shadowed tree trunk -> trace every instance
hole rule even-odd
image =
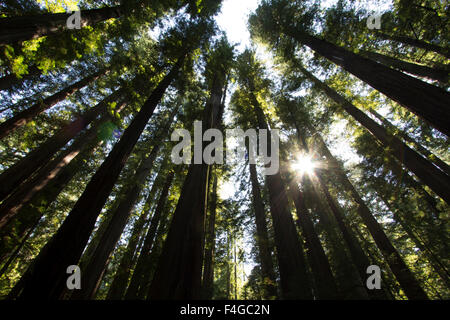
[[[450,58],[450,49],[426,42],[422,40],[410,38],[403,36],[391,35],[381,32],[376,32],[376,35],[380,38],[397,42],[411,46],[427,50],[428,51],[432,51],[442,55],[448,58]]]
[[[281,178],[279,170],[275,175],[266,175],[266,181],[269,192],[269,198],[274,230],[276,248],[280,274],[282,297],[284,299],[311,299],[313,298],[308,277],[304,255],[303,247],[299,239],[289,207],[286,190]],[[255,96],[252,84],[250,84],[250,88],[251,102],[257,117],[259,129],[267,129],[270,140],[270,131],[263,112]],[[277,152],[271,150],[269,146],[268,148],[269,152]],[[269,141],[268,146],[272,144]]]
[[[358,212],[373,238],[377,246],[380,250],[389,266],[409,299],[429,299],[397,251],[393,246],[380,225],[374,217],[369,209],[343,171],[337,171],[338,177],[340,179],[341,183],[351,194],[358,207]],[[328,150],[322,140],[321,142],[323,151],[327,159],[331,161],[332,165],[338,167],[337,161]]]
[[[174,173],[172,170],[168,175],[162,190],[153,216],[151,220],[149,229],[146,236],[138,259],[129,285],[125,295],[125,299],[141,299],[146,297],[139,296],[138,292],[147,293],[147,287],[149,279],[146,282],[146,274],[148,271],[147,269],[150,263],[149,259],[151,256],[152,247],[156,236],[157,229],[163,214],[169,192],[174,177]]]
[[[249,163],[250,178],[252,187],[252,201],[255,214],[255,218],[257,238],[256,237],[259,251],[259,258],[261,262],[261,272],[263,287],[262,297],[265,299],[273,299],[277,297],[277,284],[272,259],[267,227],[266,216],[263,202],[261,196],[261,192],[257,176],[256,165]]]
[[[217,174],[215,171],[213,174],[214,176],[212,194],[210,204],[210,212],[209,216],[207,232],[205,250],[204,266],[202,280],[203,299],[211,300],[213,296],[214,272],[214,259],[215,253],[216,231],[215,227],[217,210]]]
[[[44,36],[55,34],[67,29],[66,23],[71,14],[72,13],[46,13],[46,14],[23,16],[0,18],[0,45],[8,44],[12,44],[19,41],[34,39]],[[106,7],[98,9],[81,10],[80,14],[81,16],[80,27],[92,26],[99,22],[114,18],[119,18],[123,12],[122,6],[117,6],[115,7]]]
[[[0,139],[4,137],[16,129],[24,125],[31,120],[36,116],[48,109],[59,102],[63,100],[85,86],[94,81],[101,76],[108,72],[106,69],[97,72],[77,82],[41,101],[36,103],[29,108],[15,115],[11,118],[0,124]]]
[[[317,87],[324,91],[326,95],[337,103],[357,121],[381,142],[385,147],[389,147],[389,152],[408,168],[412,172],[424,183],[430,187],[434,192],[448,203],[450,203],[450,179],[447,175],[401,141],[392,135],[384,128],[377,123],[335,91],[315,77],[304,68],[300,67],[301,72],[305,74]]]
[[[316,52],[338,65],[409,110],[430,123],[434,127],[447,135],[450,135],[450,104],[450,94],[443,89],[427,83],[368,59],[328,42],[301,32],[295,29],[289,29],[288,34],[299,42],[309,47]]]
[[[18,77],[13,73],[6,75],[0,78],[0,90],[4,90],[13,89],[13,86],[26,80],[34,78],[34,77],[39,75],[42,73],[40,69],[35,65],[32,66],[28,68],[28,73],[26,74],[21,76],[21,78]]]
[[[49,241],[35,260],[31,276],[26,282],[20,296],[21,299],[44,298],[57,299],[64,290],[67,266],[77,264],[79,259],[93,229],[98,216],[112,189],[128,157],[156,107],[170,84],[177,75],[187,53],[186,51],[165,77],[161,81],[144,104],[139,112],[134,118],[118,142],[92,178],[84,191],[54,237]],[[56,261],[54,257],[59,257]]]
[[[54,134],[53,136],[43,143],[37,148],[29,153],[23,158],[9,168],[2,172],[0,176],[0,199],[3,199],[28,178],[33,173],[51,159],[51,157],[77,135],[100,115],[106,114],[109,102],[119,97],[122,93],[120,89],[93,107]],[[0,218],[0,226],[5,225],[5,215]]]
[[[39,169],[35,175],[17,188],[8,198],[4,200],[0,206],[0,216],[5,217],[7,224],[32,197],[38,192],[46,187],[83,149],[88,141],[92,141],[97,137],[98,131],[103,124],[112,119],[109,115],[105,115],[87,131],[79,136],[70,146],[54,159]],[[115,112],[120,112],[126,104],[124,103]]]
[[[443,83],[443,84],[447,83],[448,79],[449,71],[445,70],[433,68],[401,60],[375,52],[365,51],[360,50],[359,52],[364,56],[368,58],[390,67],[422,77],[426,77],[426,78],[439,81]]]
[[[149,299],[200,299],[202,294],[201,285],[203,258],[204,226],[205,221],[206,199],[209,165],[202,160],[200,164],[191,164],[184,182],[167,236],[149,291]],[[218,128],[222,118],[223,108],[221,100],[226,82],[225,70],[216,73],[211,82],[211,94],[204,111],[201,136],[208,128]],[[205,145],[203,142],[202,153]]]

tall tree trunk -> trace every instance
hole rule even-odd
[[[134,261],[133,257],[137,255],[140,239],[146,237],[141,236],[143,232],[146,222],[151,211],[151,207],[154,201],[155,195],[161,180],[163,179],[163,173],[161,169],[158,174],[147,197],[145,204],[140,216],[133,226],[133,230],[129,239],[127,247],[120,261],[120,263],[113,280],[107,295],[107,300],[122,300],[128,285],[128,280],[131,269],[134,265],[133,261]]]
[[[447,135],[450,135],[450,104],[450,94],[443,89],[427,83],[385,66],[369,59],[365,58],[338,46],[307,34],[298,32],[298,30],[293,29],[288,31],[289,35],[301,43],[306,45],[316,52],[338,65],[379,91],[417,115],[427,121],[434,127]]]
[[[449,72],[445,70],[433,68],[405,61],[378,53],[369,51],[364,51],[360,50],[359,52],[364,56],[368,58],[390,67],[422,77],[426,77],[426,78],[439,81],[444,84],[447,84]]]
[[[384,146],[389,147],[389,152],[408,168],[412,172],[424,183],[430,187],[436,194],[450,204],[450,179],[447,175],[401,141],[392,135],[384,128],[374,121],[363,112],[357,108],[338,93],[316,78],[304,68],[300,67],[301,71],[319,88],[325,92],[327,96],[336,102],[356,120],[381,142]]]
[[[296,221],[305,238],[307,247],[306,251],[309,263],[314,279],[316,291],[316,299],[338,299],[338,291],[334,277],[327,257],[324,251],[319,238],[314,228],[314,225],[304,201],[304,196],[294,179],[290,182],[289,192],[290,196],[294,202],[297,213],[297,219]]]
[[[201,164],[191,164],[184,182],[162,252],[149,291],[149,299],[200,299],[202,294],[201,285],[203,258],[204,231],[207,187],[209,169],[209,165],[204,162],[202,157]],[[209,128],[217,128],[221,120],[224,107],[221,102],[226,81],[226,74],[217,73],[211,83],[211,93],[203,115],[202,134]],[[203,143],[202,152],[205,146]]]
[[[391,243],[389,239],[380,225],[374,217],[369,209],[343,171],[337,171],[340,180],[342,184],[351,194],[354,200],[358,205],[358,212],[373,238],[377,246],[383,255],[386,261],[409,299],[429,299],[423,290],[418,282],[403,260],[398,252]],[[334,165],[338,166],[337,160],[331,154],[322,139],[321,143],[323,152],[330,161]]]
[[[443,47],[423,41],[424,40],[415,39],[403,36],[391,35],[381,32],[376,32],[376,35],[383,39],[389,40],[415,47],[438,53],[448,58],[450,58],[450,49],[445,47]]]
[[[23,16],[2,18],[0,20],[0,45],[11,44],[20,41],[35,39],[40,37],[58,33],[66,29],[66,22],[71,15],[71,13],[46,13],[46,14]],[[105,7],[98,9],[81,10],[81,19],[80,27],[92,26],[99,22],[114,18],[119,18],[123,12],[122,6],[118,6],[114,7]]]
[[[4,137],[16,129],[24,125],[38,115],[69,96],[73,94],[80,89],[84,87],[109,71],[107,69],[103,69],[75,83],[35,104],[29,108],[15,115],[11,118],[0,124],[0,139]]]
[[[397,135],[407,142],[411,143],[415,149],[428,159],[429,161],[433,163],[448,175],[450,176],[450,166],[431,152],[424,147],[419,143],[412,138],[405,132],[398,129],[385,118],[373,109],[372,108],[368,111],[381,121],[384,126],[393,134]]]
[[[130,282],[125,295],[125,299],[133,299],[146,298],[138,295],[139,292],[146,293],[146,289],[148,284],[145,280],[146,272],[150,262],[149,259],[151,256],[152,247],[155,239],[158,226],[163,217],[165,207],[170,188],[174,177],[174,173],[172,170],[168,175],[162,190],[153,216],[151,220],[149,229],[146,236]]]
[[[76,265],[95,225],[96,220],[114,185],[129,155],[166,90],[177,74],[183,63],[186,52],[177,62],[170,71],[161,81],[144,104],[139,112],[125,131],[120,140],[114,147],[106,159],[89,182],[86,188],[56,234],[47,244],[36,259],[31,276],[26,282],[19,298],[24,299],[30,299],[38,297],[58,299],[65,286],[66,268],[70,265]]]
[[[261,192],[257,176],[256,165],[249,163],[250,178],[252,187],[252,201],[255,214],[255,218],[257,238],[256,237],[259,251],[259,257],[261,264],[261,272],[263,287],[262,297],[265,299],[273,299],[277,297],[277,287],[270,246],[269,241],[265,211],[263,202],[261,196]]]
[[[280,274],[282,297],[284,299],[311,299],[313,298],[307,273],[306,263],[302,244],[299,240],[298,235],[289,206],[285,187],[281,178],[280,171],[275,174],[266,176],[266,181],[269,192],[269,199],[274,230],[276,248]],[[267,130],[270,138],[270,131],[263,112],[254,94],[253,86],[251,86],[251,102],[255,111],[258,121],[259,128]],[[272,145],[269,139],[268,146]]]
[[[50,161],[51,157],[77,135],[101,114],[105,114],[107,110],[109,102],[121,95],[120,89],[89,110],[61,129],[50,138],[34,150],[30,152],[23,158],[9,168],[2,172],[0,176],[0,199],[3,199],[22,183],[38,169],[44,165],[48,161]],[[0,216],[0,226],[3,226],[5,222],[5,216]]]
[[[99,127],[112,118],[108,115],[105,115],[87,131],[79,136],[71,145],[54,159],[42,167],[28,180],[17,188],[8,198],[4,200],[0,206],[0,216],[5,217],[6,221],[5,226],[35,194],[46,187],[58,174],[62,170],[83,150],[87,142],[92,141],[96,138]],[[121,107],[119,107],[118,109],[120,113]],[[124,106],[125,102],[121,105]]]
[[[213,296],[214,272],[214,263],[215,249],[216,233],[215,228],[217,205],[217,173],[214,173],[212,195],[210,203],[210,211],[208,223],[206,242],[203,274],[202,281],[203,299],[211,300]]]

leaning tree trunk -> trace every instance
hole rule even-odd
[[[280,279],[282,295],[283,299],[313,299],[307,272],[302,243],[299,240],[297,232],[289,206],[285,187],[281,178],[280,171],[275,174],[266,176],[266,181],[269,192],[269,199],[274,231],[276,248],[280,274]],[[254,94],[253,86],[251,84],[251,102],[256,113],[259,128],[268,130],[268,137],[270,137],[270,131],[263,112]],[[272,145],[269,141],[268,146]]]
[[[250,178],[252,187],[252,200],[255,217],[257,241],[259,252],[259,256],[261,263],[261,274],[263,286],[263,290],[262,297],[265,299],[273,299],[277,297],[277,290],[276,279],[272,259],[267,227],[266,216],[264,206],[261,196],[261,192],[257,176],[256,165],[249,163]]]
[[[46,187],[51,181],[57,177],[58,173],[62,171],[84,148],[87,142],[93,141],[97,136],[99,127],[112,118],[108,115],[105,115],[87,131],[79,136],[71,145],[54,159],[42,167],[28,180],[22,184],[6,199],[0,204],[0,216],[5,217],[6,221],[5,225],[14,218],[23,206],[38,192]],[[115,112],[120,112],[125,104],[124,102]]]
[[[390,35],[382,32],[376,32],[376,35],[383,39],[389,40],[412,46],[419,48],[424,49],[428,51],[432,51],[442,55],[448,58],[450,58],[450,49],[446,47],[442,47],[437,45],[426,42],[422,40],[410,38],[403,36]]]
[[[158,226],[162,217],[171,185],[174,177],[174,173],[172,170],[168,175],[162,190],[153,216],[151,220],[149,229],[146,236],[138,259],[129,285],[125,295],[125,299],[133,299],[146,298],[138,295],[139,292],[144,293],[148,283],[145,280],[147,269],[150,263],[149,258],[151,257],[151,253]]]
[[[159,102],[172,81],[176,76],[183,63],[186,51],[154,90],[123,134],[121,139],[115,146],[92,178],[81,196],[55,235],[47,244],[35,260],[32,273],[26,282],[20,296],[21,299],[44,298],[57,299],[64,290],[67,266],[77,264],[79,259],[93,229],[98,216],[112,189],[127,159]]]
[[[8,195],[22,183],[38,169],[44,165],[57,152],[85,128],[101,114],[105,114],[107,110],[109,102],[121,95],[122,91],[119,89],[111,95],[89,110],[61,129],[37,148],[29,153],[23,158],[9,168],[2,172],[0,176],[0,199],[4,199]],[[5,224],[5,216],[0,216],[0,227]]]
[[[337,103],[382,143],[384,146],[389,147],[389,152],[408,168],[412,172],[424,183],[430,187],[434,192],[448,203],[450,203],[450,179],[447,175],[401,141],[392,135],[384,128],[378,124],[364,113],[324,83],[317,79],[312,74],[302,67],[300,67],[301,71],[318,87],[326,93],[326,95]]]
[[[17,84],[22,82],[26,80],[32,79],[42,73],[40,69],[35,65],[34,65],[30,67],[29,66],[28,73],[24,75],[23,75],[19,78],[13,73],[11,73],[0,78],[0,90],[4,90],[13,89],[13,87]]]
[[[206,199],[209,165],[204,162],[203,156],[200,164],[191,164],[184,182],[163,249],[149,291],[148,299],[201,299],[201,284],[203,257],[204,224],[205,220]],[[225,72],[217,72],[211,83],[211,93],[204,112],[201,136],[207,129],[219,127],[223,111],[221,100],[226,81]],[[202,155],[205,146],[202,146]]]
[[[422,77],[425,77],[432,80],[436,80],[444,84],[447,84],[449,72],[445,70],[433,68],[405,61],[378,53],[369,51],[364,51],[360,50],[359,53],[368,58],[390,67]]]
[[[434,127],[449,136],[450,133],[450,94],[443,89],[427,83],[368,59],[328,42],[304,33],[298,32],[298,30],[293,29],[288,31],[288,34],[299,42],[309,47],[313,50],[346,70],[379,91],[417,115],[427,121]]]
[[[419,143],[412,138],[405,132],[398,129],[385,118],[373,109],[372,108],[368,111],[381,121],[384,126],[393,134],[397,135],[407,142],[411,143],[414,147],[414,148],[448,175],[450,176],[450,166],[445,162],[439,158],[434,154],[428,150]]]
[[[58,33],[66,29],[66,23],[71,14],[72,13],[47,13],[45,14],[24,16],[1,18],[0,21],[0,45],[11,44],[21,41],[34,39]],[[119,18],[123,12],[122,6],[117,6],[115,7],[106,7],[98,9],[81,10],[80,14],[81,16],[80,27],[92,26],[99,22],[114,18]]]
[[[4,137],[9,134],[16,129],[24,125],[38,115],[69,96],[73,94],[80,89],[84,87],[106,73],[107,73],[108,69],[103,69],[75,83],[35,104],[29,108],[15,115],[11,118],[0,124],[0,139]]]
[[[339,170],[338,172],[338,177],[341,183],[351,194],[358,207],[358,212],[373,238],[377,246],[383,255],[386,261],[409,299],[429,299],[423,290],[418,282],[403,260],[398,251],[394,248],[389,239],[380,225],[374,217],[369,209],[345,174],[345,173]],[[327,159],[331,160],[332,165],[338,166],[337,160],[332,155],[326,147],[322,140],[322,149],[326,155]]]

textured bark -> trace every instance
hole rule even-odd
[[[267,227],[266,216],[264,206],[261,196],[261,192],[257,176],[256,165],[249,163],[250,178],[252,187],[252,202],[255,215],[256,230],[257,236],[257,241],[259,252],[259,256],[261,264],[261,272],[263,287],[263,291],[262,295],[264,299],[271,299],[276,298],[277,294],[276,278],[273,265]]]
[[[309,280],[307,275],[306,262],[304,256],[303,246],[299,240],[292,216],[289,210],[289,205],[285,187],[281,178],[280,171],[275,174],[266,176],[266,181],[269,192],[270,209],[273,222],[274,231],[280,275],[281,290],[283,299],[311,299],[313,298]],[[257,117],[259,128],[269,130],[264,114],[254,94],[254,90],[251,90],[251,101]],[[271,146],[269,141],[268,146]]]
[[[0,199],[3,199],[48,161],[50,161],[52,157],[56,153],[77,135],[100,115],[105,114],[107,110],[109,102],[121,95],[121,89],[114,93],[89,110],[61,129],[37,148],[29,153],[23,158],[9,168],[2,172],[0,176]],[[5,222],[5,216],[0,216],[0,226],[3,226]]]
[[[427,83],[368,59],[328,42],[295,30],[289,30],[288,34],[301,43],[306,45],[316,52],[338,65],[409,110],[430,123],[433,127],[450,136],[450,94],[443,89]]]
[[[213,296],[214,272],[216,232],[215,226],[217,210],[217,174],[214,174],[213,186],[211,199],[209,208],[210,208],[205,248],[204,261],[204,266],[202,279],[202,283],[203,299],[211,300]]]
[[[149,229],[146,236],[138,259],[129,285],[125,295],[125,299],[139,299],[146,298],[139,295],[139,292],[143,293],[147,293],[149,279],[146,279],[146,274],[150,261],[149,261],[158,226],[163,217],[165,207],[170,188],[174,177],[174,173],[172,170],[168,175],[162,190],[153,216],[151,220]]]
[[[327,96],[337,103],[357,121],[382,143],[385,147],[389,147],[389,152],[402,163],[412,172],[425,184],[429,186],[434,192],[448,203],[450,203],[450,178],[442,171],[409,147],[399,139],[392,135],[384,128],[377,123],[335,91],[316,78],[305,69],[301,67],[301,71],[319,88],[325,92]]]
[[[26,299],[38,298],[58,299],[65,286],[66,268],[70,265],[76,265],[95,225],[96,220],[114,185],[127,159],[159,102],[170,84],[176,76],[184,60],[185,53],[172,68],[170,72],[162,79],[123,134],[121,139],[113,148],[111,152],[92,178],[84,191],[58,231],[43,249],[35,261],[32,274],[26,282],[19,298]]]
[[[206,198],[209,167],[202,159],[202,164],[191,164],[184,182],[163,249],[149,291],[148,298],[152,300],[157,299],[200,299],[202,294],[201,285],[203,258],[204,229],[206,208]],[[223,110],[221,99],[226,81],[226,75],[218,73],[212,80],[210,97],[204,111],[202,128],[203,132],[210,128],[217,128],[221,121]]]
[[[422,40],[410,38],[403,36],[390,35],[382,32],[377,32],[376,35],[383,39],[389,40],[402,43],[411,46],[424,49],[428,51],[432,51],[440,54],[448,58],[450,58],[450,49],[448,48],[429,43]]]
[[[401,60],[375,52],[365,51],[360,50],[359,53],[368,58],[378,62],[382,64],[417,76],[424,77],[442,82],[443,84],[447,83],[448,79],[449,71],[440,69],[433,68]]]
[[[46,14],[23,16],[3,18],[0,19],[0,45],[11,44],[16,42],[33,39],[58,33],[66,29],[66,21],[72,13],[46,13]],[[98,9],[81,10],[81,27],[88,26],[92,26],[99,22],[114,18],[119,18],[121,15],[123,10],[121,6],[117,6],[115,7],[106,7]]]
[[[314,228],[314,225],[304,201],[304,195],[299,189],[295,181],[292,181],[289,188],[289,193],[295,205],[297,213],[297,219],[296,221],[306,241],[307,250],[306,251],[309,263],[314,279],[316,291],[316,299],[338,299],[338,291],[334,277],[327,257],[320,242],[320,240]]]
[[[29,108],[15,115],[11,118],[0,124],[0,139],[4,137],[33,119],[33,118],[74,93],[85,86],[94,81],[101,76],[105,74],[108,70],[101,70],[75,83],[35,104]]]

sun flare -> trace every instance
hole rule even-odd
[[[297,157],[296,161],[291,164],[291,167],[293,170],[301,175],[308,174],[312,174],[317,166],[316,162],[312,159],[310,155],[304,154],[302,154]]]

